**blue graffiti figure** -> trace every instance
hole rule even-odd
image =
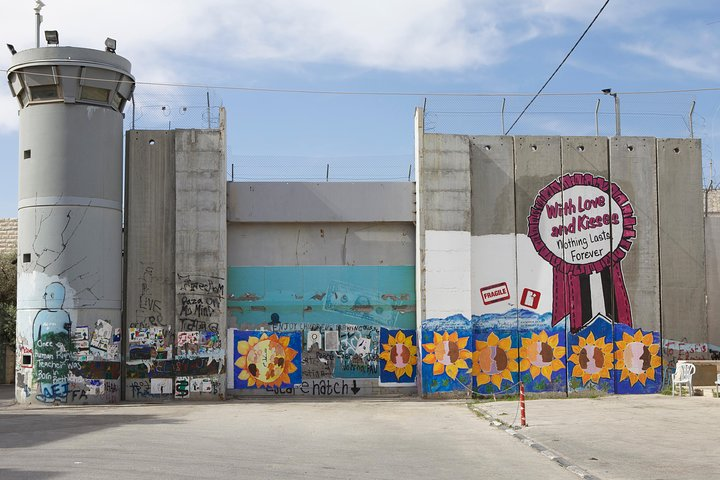
[[[35,366],[34,374],[39,386],[39,392],[35,397],[42,402],[66,401],[68,390],[69,361],[71,352],[70,334],[72,323],[68,312],[62,309],[65,297],[65,288],[60,282],[54,282],[47,285],[43,296],[46,306],[38,312],[33,322],[33,333]]]

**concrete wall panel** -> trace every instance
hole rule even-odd
[[[530,210],[540,189],[544,187],[559,176],[562,170],[561,163],[561,142],[559,137],[547,137],[519,136],[514,138],[515,162],[515,174],[516,234],[527,234],[528,227],[527,220]]]
[[[702,167],[700,141],[687,139],[658,139],[658,209],[662,332],[663,338],[702,344],[707,341],[706,301],[704,248],[702,200]]]
[[[315,183],[233,182],[228,184],[228,221],[253,223],[262,222],[276,223],[301,221],[305,223],[318,222],[413,222],[415,214],[414,193],[415,185],[410,182],[381,183],[375,182],[347,183]]]
[[[711,293],[720,291],[720,215],[715,215],[711,214],[706,217],[705,222],[706,262],[708,300],[707,311],[708,335],[708,343],[716,346],[720,346],[720,296]]]
[[[234,266],[334,265],[414,265],[415,260],[414,253],[415,243],[414,226],[410,223],[231,223],[228,226],[228,264]]]
[[[471,186],[471,201],[472,205],[471,234],[475,236],[490,234],[507,234],[515,232],[514,166],[513,143],[512,137],[504,136],[484,136],[480,137],[470,137],[470,157],[472,177]]]
[[[633,313],[633,323],[635,327],[660,332],[660,302],[657,201],[657,151],[655,139],[642,137],[615,137],[610,140],[610,173],[611,181],[617,184],[629,198],[637,221],[635,238],[629,253],[621,262],[621,266]]]
[[[470,150],[468,137],[456,135],[436,135],[430,134],[425,136],[423,162],[421,166],[423,179],[420,189],[419,200],[422,204],[420,208],[426,230],[447,231],[470,231],[470,156]]]

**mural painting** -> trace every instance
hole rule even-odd
[[[517,391],[519,360],[518,338],[517,331],[517,310],[512,310],[503,314],[486,314],[479,316],[473,316],[473,338],[474,348],[472,361],[473,391],[482,394],[491,394],[500,392],[511,393]]]
[[[414,384],[416,379],[417,349],[414,340],[417,331],[408,329],[402,330],[393,330],[382,327],[380,330],[380,344],[382,351],[378,356],[379,360],[380,378],[380,385]]]
[[[576,392],[586,390],[599,390],[609,393],[615,393],[614,378],[612,374],[614,367],[614,344],[612,323],[605,317],[599,315],[576,334],[568,333],[568,362],[569,392]]]
[[[46,286],[44,296],[45,308],[40,309],[37,313],[33,322],[34,375],[38,385],[37,399],[43,402],[66,401],[69,388],[69,363],[72,357],[72,343],[70,337],[72,322],[67,311],[62,308],[65,298],[65,287],[59,282],[53,282]]]
[[[282,388],[292,386],[302,382],[300,358],[299,354],[302,347],[301,333],[295,332],[278,334],[259,331],[236,331],[234,333],[234,388],[239,389],[273,386]]]
[[[253,335],[283,336],[297,333],[300,340],[295,359],[302,374],[301,380],[293,383],[294,387],[282,386],[268,387],[283,392],[290,390],[295,394],[312,394],[326,390],[344,392],[339,394],[356,395],[360,391],[350,379],[379,381],[381,370],[389,365],[380,356],[384,351],[380,341],[381,329],[391,330],[397,344],[396,331],[412,330],[411,342],[417,356],[417,336],[415,332],[415,287],[414,266],[303,266],[299,267],[230,267],[228,277],[228,326]],[[411,376],[402,375],[399,381],[393,372],[393,385],[414,385],[415,370],[411,368]],[[306,383],[308,388],[296,387]],[[406,344],[407,336],[400,342]]]
[[[472,348],[471,344],[472,334],[471,322],[462,315],[456,315],[443,319],[432,319],[424,321],[422,327],[422,389],[424,393],[431,393],[461,391],[467,391],[471,389],[471,372]]]
[[[660,390],[662,373],[659,334],[633,328],[631,304],[623,278],[622,261],[630,252],[636,233],[636,220],[631,202],[619,186],[601,177],[585,173],[571,173],[558,178],[540,190],[530,209],[527,235],[489,235],[473,238],[473,279],[476,298],[473,299],[473,390],[480,394],[509,393],[515,391],[517,382],[522,381],[529,392],[600,390],[609,393],[651,393]]]

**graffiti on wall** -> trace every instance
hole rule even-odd
[[[229,327],[235,326],[242,331],[262,331],[278,335],[296,332],[300,335],[301,344],[296,357],[301,364],[302,378],[310,385],[320,385],[319,381],[346,378],[379,380],[380,372],[380,328],[387,328],[391,330],[415,329],[414,266],[305,266],[300,267],[229,267],[228,308]],[[393,373],[395,384],[412,384],[406,374],[399,383]],[[417,335],[412,335],[413,343],[416,348]],[[403,364],[401,356],[397,364]]]
[[[225,315],[222,307],[225,294],[225,279],[221,277],[197,274],[177,274],[176,288],[177,292],[176,308],[181,330],[190,331],[208,330],[218,332],[220,319]]]
[[[52,282],[45,287],[44,300],[46,306],[38,311],[33,322],[34,375],[37,382],[39,391],[36,396],[38,400],[45,402],[66,401],[68,392],[69,363],[72,358],[72,343],[70,337],[72,323],[69,313],[62,308],[65,300],[65,287],[59,282]]]

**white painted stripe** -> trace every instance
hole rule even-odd
[[[589,275],[589,281],[591,298],[592,318],[599,314],[607,317],[607,313],[605,310],[605,300],[601,275],[600,273],[593,273]]]

